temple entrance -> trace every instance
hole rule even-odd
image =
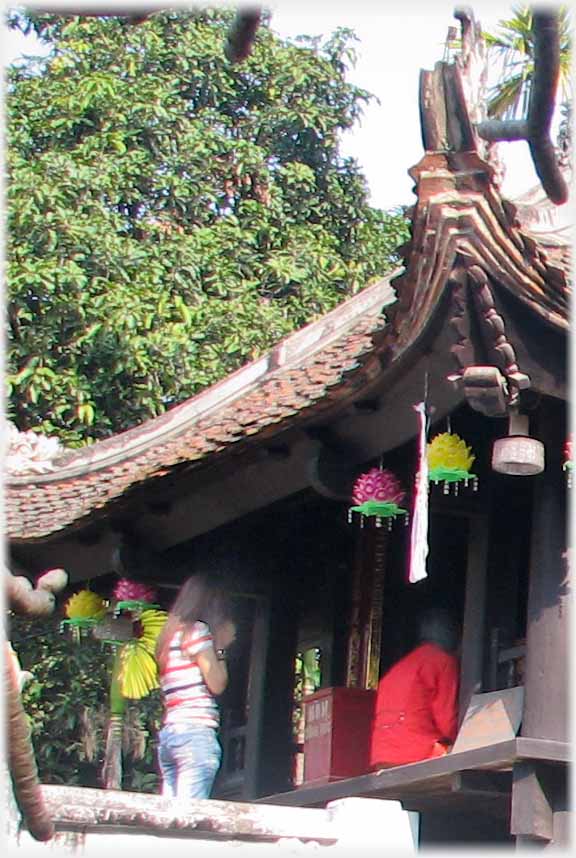
[[[414,584],[408,582],[408,567],[409,533],[407,527],[405,533],[398,530],[389,542],[389,557],[384,578],[380,675],[416,645],[418,616],[424,608],[434,606],[443,607],[450,611],[459,622],[463,620],[469,536],[469,517],[448,512],[435,512],[431,510],[429,529],[429,550],[427,564],[428,577]]]
[[[257,795],[259,748],[262,725],[263,685],[265,670],[266,642],[269,622],[269,607],[267,597],[236,593],[232,595],[237,626],[237,638],[230,650],[229,661],[229,684],[220,700],[222,722],[220,738],[223,752],[221,767],[217,777],[213,794],[215,798],[250,800]]]

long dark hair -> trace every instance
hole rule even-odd
[[[169,612],[167,620],[159,636],[156,648],[156,659],[161,670],[165,667],[172,638],[177,631],[182,630],[183,636],[183,643],[190,637],[197,622],[201,621],[207,624],[212,632],[223,622],[230,619],[232,614],[230,600],[222,587],[202,574],[196,574],[189,578],[182,586]]]

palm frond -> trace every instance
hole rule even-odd
[[[523,73],[513,76],[501,84],[494,88],[492,96],[489,99],[487,107],[489,117],[513,118],[526,111],[525,110],[528,95],[527,84],[529,87],[529,81]]]
[[[534,41],[532,32],[533,8],[526,6],[513,7],[514,17],[498,21],[498,32],[483,34],[490,55],[501,64],[500,81],[492,88],[488,104],[488,113],[490,117],[511,119],[527,113],[531,84],[534,72]],[[560,65],[558,92],[562,101],[571,100],[572,96],[571,79],[571,49],[572,45],[570,13],[567,7],[559,7]]]

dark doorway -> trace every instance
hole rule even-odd
[[[221,714],[221,728],[220,739],[223,751],[222,763],[214,788],[213,797],[240,800],[248,800],[257,796],[259,775],[259,758],[258,750],[261,744],[264,670],[269,620],[269,605],[266,597],[243,594],[232,594],[237,631],[237,637],[230,649],[228,660],[229,684],[220,700]]]
[[[408,582],[409,528],[398,529],[390,541],[390,551],[385,580],[382,633],[381,674],[416,645],[418,617],[425,607],[440,606],[450,611],[462,623],[464,606],[469,533],[469,518],[451,512],[431,511],[429,525],[429,549],[427,563],[427,578],[414,584]]]

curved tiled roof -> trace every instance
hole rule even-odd
[[[372,334],[383,325],[382,308],[395,299],[389,276],[379,281],[322,318],[287,338],[265,357],[246,366],[223,381],[165,414],[140,426],[87,448],[67,452],[59,461],[54,473],[12,478],[6,500],[7,532],[12,539],[33,539],[62,529],[101,508],[136,484],[166,474],[168,470],[183,462],[194,463],[270,429],[277,429],[296,415],[304,415],[317,404],[329,401],[331,389],[345,386],[347,376],[360,367],[373,348]]]

